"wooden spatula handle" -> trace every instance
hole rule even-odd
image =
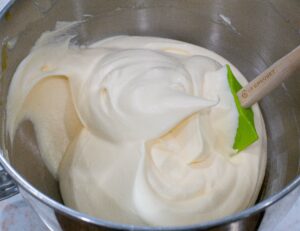
[[[279,85],[297,69],[300,65],[300,46],[299,46],[282,58],[277,61],[254,79],[238,92],[238,96],[242,107],[246,108],[251,106],[262,98]]]

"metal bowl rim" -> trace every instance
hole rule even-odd
[[[125,224],[120,224],[104,220],[97,218],[91,216],[80,212],[68,207],[52,199],[39,191],[23,178],[9,163],[5,158],[3,154],[3,150],[0,150],[0,161],[4,168],[9,174],[17,183],[20,187],[26,191],[35,198],[53,209],[68,216],[69,217],[98,226],[103,226],[109,228],[127,230],[141,230],[145,231],[156,230],[184,230],[205,229],[219,226],[240,220],[250,216],[259,212],[263,210],[281,199],[289,193],[299,185],[300,185],[300,176],[297,177],[284,188],[282,190],[266,199],[242,211],[226,217],[219,219],[207,222],[197,224],[181,226],[158,226],[154,227],[150,226],[141,226]]]

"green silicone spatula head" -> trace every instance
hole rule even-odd
[[[257,102],[281,84],[286,78],[290,77],[293,72],[300,68],[300,45],[293,50],[289,53],[277,61],[272,65],[260,74],[249,83],[242,88],[242,87],[235,77],[229,65],[227,65],[227,71],[228,82],[235,101],[236,107],[238,111],[239,117],[238,122],[238,126],[233,146],[233,149],[239,151],[243,150],[253,143],[258,139],[258,135],[256,129],[255,130],[254,115],[251,106]]]
[[[239,116],[238,117],[238,126],[233,146],[233,149],[239,152],[243,150],[253,143],[258,139],[258,135],[255,127],[254,118],[254,114],[251,108],[243,108],[241,105],[238,97],[237,94],[242,88],[241,84],[238,82],[233,73],[229,65],[227,65],[227,76],[230,89],[233,96]]]

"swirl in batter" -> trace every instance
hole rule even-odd
[[[51,32],[47,32],[41,39],[19,66],[13,78],[10,88],[7,109],[7,127],[12,140],[19,123],[27,119],[33,122],[43,160],[51,172],[59,181],[62,196],[66,205],[94,216],[116,222],[140,225],[156,225],[163,226],[193,224],[219,218],[243,210],[254,203],[260,189],[265,170],[266,160],[266,138],[264,124],[258,106],[253,106],[256,128],[260,137],[258,141],[237,155],[232,147],[238,123],[238,114],[227,81],[227,71],[224,66],[228,61],[216,54],[204,48],[178,41],[160,38],[120,36],[106,39],[84,47],[77,47],[70,44],[70,39],[48,43],[43,42]],[[231,65],[234,73],[242,84],[246,82],[238,70]]]

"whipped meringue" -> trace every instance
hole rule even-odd
[[[266,164],[266,136],[263,119],[257,105],[253,106],[256,128],[260,138],[251,146],[237,154],[232,148],[238,123],[238,113],[227,82],[227,70],[224,65],[230,62],[213,52],[195,45],[169,39],[149,37],[119,36],[106,39],[84,47],[72,46],[69,38],[54,42],[46,42],[52,32],[46,32],[19,66],[12,80],[8,96],[7,111],[7,129],[12,140],[18,127],[22,121],[29,120],[33,122],[42,158],[50,171],[59,181],[61,193],[65,204],[70,207],[97,217],[115,222],[139,225],[168,226],[193,224],[223,217],[240,211],[255,203],[264,176]],[[238,80],[245,85],[246,81],[239,71],[230,64]]]

